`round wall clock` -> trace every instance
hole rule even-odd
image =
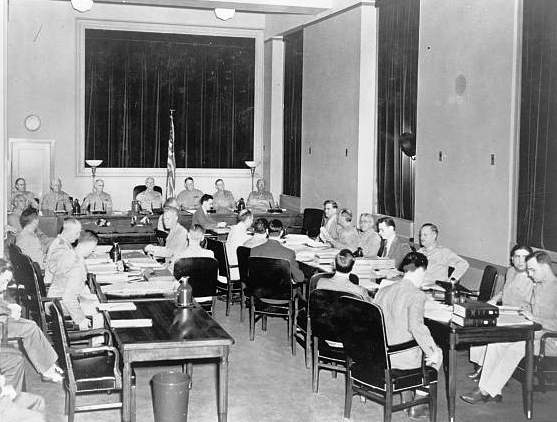
[[[24,123],[25,127],[28,131],[33,132],[37,131],[40,127],[41,125],[41,121],[38,115],[32,114],[30,115],[29,115],[25,118]]]

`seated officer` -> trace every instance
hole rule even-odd
[[[146,210],[151,211],[154,209],[162,209],[163,200],[162,195],[158,192],[154,190],[155,182],[154,178],[149,176],[145,180],[146,189],[137,195],[136,200],[139,201],[142,210]]]
[[[97,179],[94,183],[93,191],[86,196],[82,204],[82,209],[91,212],[100,212],[104,211],[108,214],[112,214],[112,200],[110,194],[104,192],[104,181],[101,179]]]

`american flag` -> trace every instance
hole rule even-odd
[[[174,149],[175,135],[174,131],[173,114],[174,110],[170,110],[170,131],[168,145],[167,170],[166,193],[166,198],[175,197],[175,188],[176,166]]]

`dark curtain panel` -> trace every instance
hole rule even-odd
[[[244,160],[253,159],[255,42],[253,38],[221,37],[97,30],[87,29],[85,35],[85,142],[86,158],[104,159],[106,167],[166,167],[170,109],[174,109],[176,167],[183,168],[245,168]]]
[[[400,136],[405,133],[415,135],[416,131],[419,24],[419,14],[420,4],[419,0],[395,0],[379,3],[378,75],[378,130],[377,153],[377,201],[379,213],[412,220],[414,216],[414,160],[402,153],[399,143]]]
[[[303,69],[303,29],[288,35],[284,37],[285,49],[284,97],[283,141],[284,148],[283,169],[283,194],[300,197],[301,185],[301,158],[302,136],[302,91]]]
[[[519,179],[517,227],[517,239],[519,243],[557,252],[557,27],[557,2],[553,0],[524,0],[521,104],[519,166]]]

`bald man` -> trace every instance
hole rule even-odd
[[[111,195],[105,192],[104,191],[104,180],[100,179],[96,179],[94,183],[93,191],[86,196],[83,201],[82,206],[82,210],[87,210],[90,212],[98,212],[103,211],[108,214],[112,214],[112,202]]]
[[[43,212],[48,211],[56,212],[57,211],[64,211],[68,213],[72,212],[72,204],[70,200],[69,195],[65,192],[61,190],[62,184],[61,179],[60,178],[50,181],[50,192],[44,195],[41,201],[41,209]]]
[[[265,190],[266,183],[264,179],[258,179],[256,185],[257,191],[251,192],[248,198],[247,203],[247,207],[255,213],[265,213],[270,208],[275,208],[274,198],[271,192]]]
[[[163,200],[162,195],[158,192],[154,190],[155,184],[154,178],[149,176],[145,180],[146,190],[142,191],[137,195],[136,200],[140,202],[141,208],[142,210],[146,210],[161,209],[163,205]]]

